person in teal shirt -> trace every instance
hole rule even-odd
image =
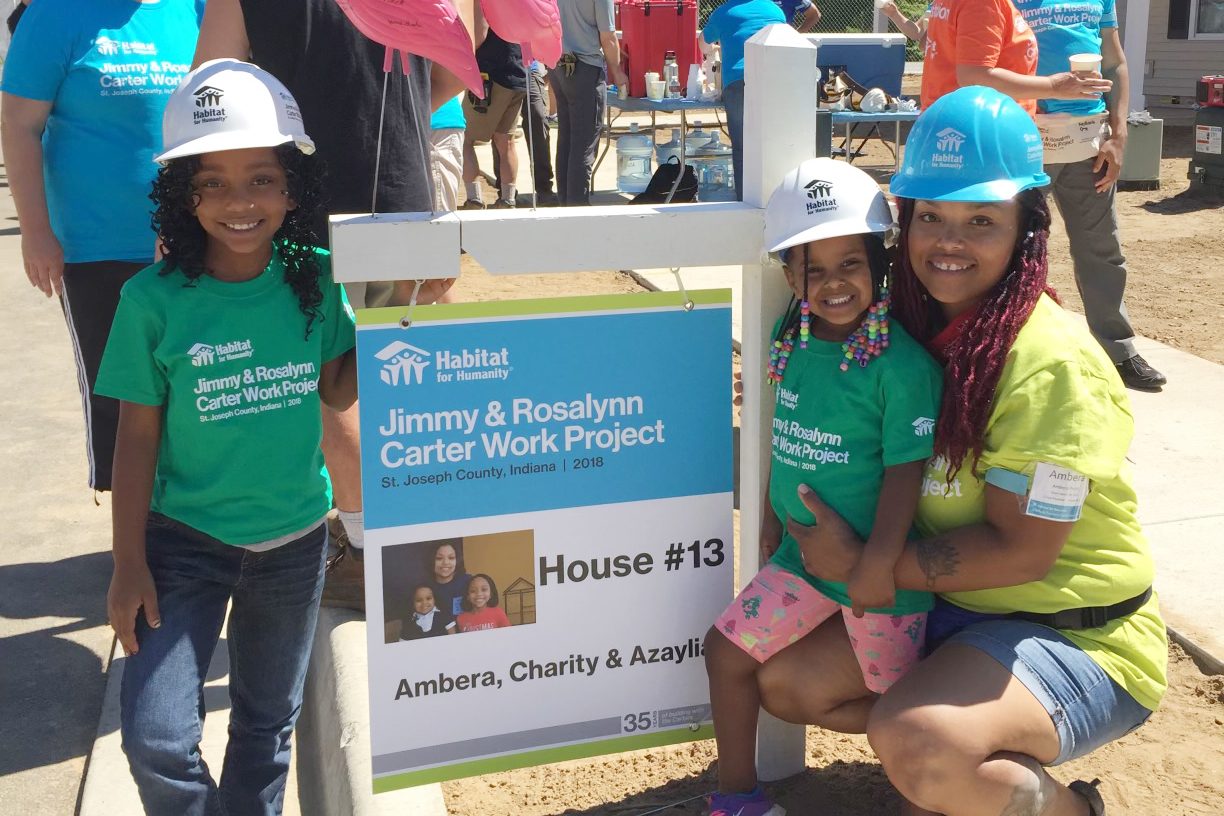
[[[1079,54],[1102,55],[1100,72],[1114,83],[1109,93],[1079,100],[1039,99],[1037,120],[1045,145],[1045,170],[1051,180],[1050,190],[1064,222],[1070,246],[1076,284],[1081,296],[1089,329],[1108,354],[1126,386],[1140,391],[1160,391],[1167,379],[1138,353],[1124,298],[1127,270],[1120,240],[1115,197],[1128,135],[1129,70],[1120,37],[1114,0],[1015,0],[1015,6],[1036,36],[1038,48],[1037,75],[1048,76],[1069,70],[1069,57]]]
[[[203,11],[203,0],[38,0],[22,17],[3,66],[3,149],[22,234],[22,258],[27,279],[42,293],[60,298],[74,349],[86,425],[89,487],[109,491],[119,404],[95,392],[95,382],[122,285],[153,259],[156,236],[150,225],[148,195],[156,171],[152,159],[161,146],[161,118],[168,98],[190,67]]]
[[[765,216],[765,249],[779,255],[794,299],[776,329],[769,370],[775,396],[769,493],[761,531],[761,551],[770,559],[724,612],[706,636],[705,650],[718,752],[718,792],[710,801],[709,816],[776,816],[779,811],[757,786],[754,761],[756,721],[764,685],[775,658],[831,621],[854,651],[868,693],[843,705],[862,709],[901,678],[922,654],[930,593],[894,589],[891,573],[909,535],[921,488],[924,462],[930,457],[941,387],[939,367],[919,345],[889,319],[888,258],[884,237],[891,230],[892,216],[881,190],[864,171],[831,159],[813,159],[788,174],[769,200]],[[809,525],[813,518],[800,499],[799,490],[819,491],[869,543],[847,582],[827,581],[807,572],[795,538],[786,529],[787,520]]]

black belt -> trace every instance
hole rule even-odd
[[[1153,588],[1149,587],[1140,594],[1134,597],[1109,606],[1072,608],[1053,613],[1014,612],[1001,617],[1022,620],[1058,629],[1073,630],[1099,628],[1114,620],[1128,616],[1145,605],[1151,597]]]

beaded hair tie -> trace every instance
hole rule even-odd
[[[857,360],[859,367],[866,367],[871,360],[880,356],[889,345],[889,312],[892,298],[886,285],[881,290],[881,298],[870,306],[866,318],[842,345],[844,357],[839,366],[841,371],[848,371],[852,360]],[[773,386],[781,383],[791,354],[795,345],[795,337],[798,332],[802,338],[802,322],[800,328],[791,327],[771,344],[767,378]]]
[[[889,345],[889,310],[892,299],[886,285],[881,288],[881,298],[869,307],[867,317],[843,344],[844,358],[839,366],[842,371],[847,371],[851,360],[857,360],[860,367],[866,367],[869,361],[879,356]]]

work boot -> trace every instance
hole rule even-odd
[[[1140,355],[1137,354],[1115,366],[1125,385],[1129,388],[1142,391],[1159,391],[1167,382],[1165,377],[1144,360]]]
[[[482,201],[478,201],[474,199],[468,199],[458,208],[461,210],[483,210],[487,208]]]

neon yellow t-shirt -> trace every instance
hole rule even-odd
[[[1043,294],[1009,351],[996,392],[977,472],[971,474],[968,460],[949,485],[947,481],[947,461],[938,456],[929,461],[915,523],[924,537],[983,521],[985,513],[984,473],[996,466],[1031,478],[1039,461],[1071,469],[1091,480],[1082,513],[1050,572],[1041,580],[1010,587],[944,594],[944,598],[968,610],[986,613],[1030,612],[1045,613],[1078,607],[1110,605],[1138,595],[1152,584],[1154,569],[1148,545],[1136,518],[1137,504],[1126,456],[1134,431],[1129,400],[1110,360],[1084,327]],[[1167,646],[1166,632],[1155,595],[1136,613],[1096,629],[1060,632],[1086,652],[1106,673],[1145,707],[1155,710],[1166,688]]]

